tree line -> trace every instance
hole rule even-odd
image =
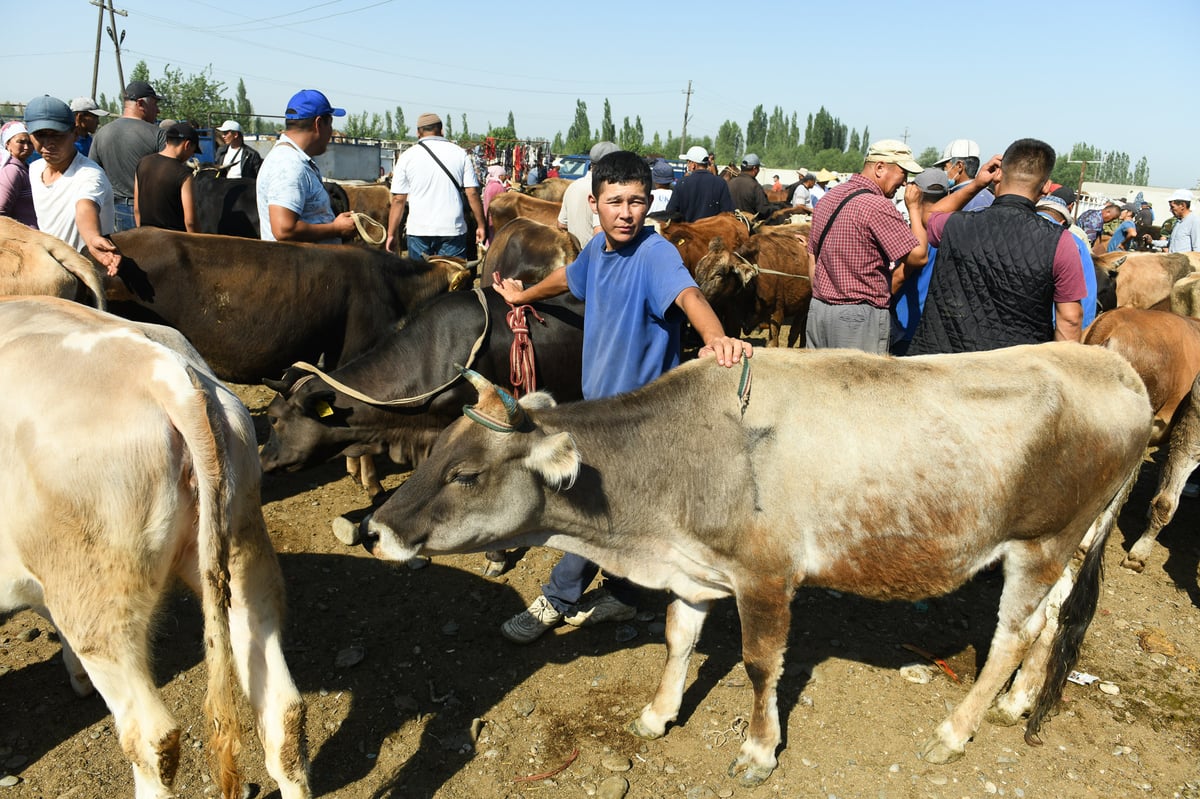
[[[586,153],[596,141],[612,141],[629,151],[673,157],[696,143],[713,153],[718,163],[740,163],[742,156],[753,151],[769,167],[858,172],[871,142],[869,128],[850,127],[823,107],[807,114],[802,129],[798,113],[775,106],[768,115],[763,104],[756,105],[744,127],[728,118],[719,127],[715,135],[688,136],[686,141],[669,129],[663,137],[657,130],[648,138],[640,116],[625,116],[617,127],[610,102],[605,98],[599,127],[591,127],[586,102],[577,98],[572,125],[554,135],[551,150],[563,154]],[[159,94],[171,100],[160,111],[162,117],[190,121],[204,127],[215,126],[228,117],[238,120],[248,134],[275,134],[282,126],[280,119],[257,116],[240,78],[231,98],[225,83],[213,79],[211,65],[193,75],[167,65],[160,77],[152,78],[145,60],[137,62],[128,79],[149,81]],[[1130,155],[1119,151],[1104,151],[1080,141],[1067,153],[1059,153],[1051,180],[1074,187],[1079,183],[1080,161],[1088,161],[1084,180],[1148,186],[1151,172],[1144,156],[1131,166]],[[392,140],[408,139],[411,133],[400,105],[394,111],[350,113],[338,122],[339,133],[344,137]],[[466,113],[461,113],[457,127],[451,114],[442,115],[446,137],[462,142],[474,142],[486,136],[509,141],[518,139],[514,115],[510,110],[504,125],[488,124],[483,131],[471,131]],[[96,103],[118,116],[121,111],[120,97],[110,98],[102,93]],[[940,149],[928,146],[916,157],[920,164],[931,165],[940,158]],[[0,116],[8,118],[21,115],[19,106],[0,106]]]

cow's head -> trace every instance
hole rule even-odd
[[[728,247],[721,236],[716,236],[709,242],[708,251],[700,260],[695,270],[695,279],[701,291],[710,303],[717,302],[742,293],[757,273],[750,259]]]
[[[363,524],[363,542],[369,551],[384,560],[406,560],[420,551],[439,553],[478,551],[497,548],[498,544],[541,529],[537,524],[550,493],[570,490],[581,468],[581,458],[571,434],[546,430],[530,413],[555,405],[547,393],[533,393],[518,401],[474,372],[464,369],[464,376],[480,391],[478,403],[464,408],[464,416],[442,432],[428,457],[396,492]]]
[[[322,463],[344,452],[351,440],[347,423],[351,409],[339,405],[337,393],[321,379],[308,372],[291,367],[280,380],[263,380],[264,385],[278,392],[266,410],[270,426],[268,438],[259,453],[264,472],[294,471]]]

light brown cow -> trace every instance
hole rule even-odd
[[[565,191],[572,181],[564,178],[547,178],[535,186],[523,187],[524,193],[532,197],[548,201],[561,203],[562,198]]]
[[[480,286],[492,286],[494,272],[506,278],[517,278],[530,285],[539,281],[556,268],[570,264],[580,252],[578,241],[569,233],[525,217],[519,217],[506,224],[496,235],[480,268]]]
[[[661,234],[675,245],[688,269],[694,274],[700,261],[708,251],[710,243],[719,236],[727,248],[737,248],[750,237],[750,226],[744,221],[733,213],[727,212],[693,222],[648,220]]]
[[[1102,346],[1120,354],[1128,360],[1145,383],[1154,415],[1150,445],[1168,444],[1168,454],[1151,507],[1150,523],[1121,564],[1137,572],[1142,572],[1159,532],[1173,518],[1184,483],[1196,464],[1195,459],[1200,453],[1200,397],[1197,391],[1197,380],[1200,375],[1200,321],[1165,311],[1118,308],[1100,315],[1084,333],[1084,344]]]
[[[343,189],[346,195],[348,203],[347,210],[364,214],[382,226],[385,233],[388,223],[388,215],[390,210],[391,196],[390,189],[386,185],[361,181],[333,181]],[[374,246],[383,247],[382,243]]]
[[[86,258],[57,237],[32,229],[12,218],[0,216],[0,295],[44,295],[85,302],[102,309],[106,307],[102,279],[95,266]]]
[[[1194,318],[1200,318],[1200,274],[1195,272],[1180,279],[1172,286],[1169,303],[1171,311],[1177,314]]]
[[[1063,342],[974,353],[896,359],[847,350],[761,350],[741,368],[724,368],[708,357],[686,363],[636,392],[557,406],[542,392],[515,401],[475,375],[481,399],[439,437],[430,455],[360,529],[366,549],[384,560],[511,546],[546,545],[578,554],[638,584],[674,593],[666,621],[667,656],[658,691],[628,729],[640,738],[659,738],[680,711],[692,653],[714,600],[734,596],[741,623],[743,659],[755,692],[747,736],[728,773],[752,786],[772,773],[781,736],[776,694],[783,669],[792,598],[801,585],[846,591],[885,601],[948,594],[998,558],[1003,561],[1004,586],[988,658],[960,704],[933,730],[920,755],[933,764],[958,759],[984,719],[1012,725],[1028,710],[1027,741],[1058,699],[1096,605],[1105,539],[1136,474],[1151,424],[1145,386],[1123,357],[1099,348]],[[1094,522],[1099,531],[1072,588],[1071,555]],[[904,424],[862,425],[883,407]],[[989,707],[1018,667],[1008,691]]]
[[[233,692],[234,673],[253,707],[269,770],[285,799],[309,798],[303,703],[288,671],[282,648],[284,596],[281,572],[266,529],[260,505],[260,473],[253,422],[240,400],[219,382],[183,337],[171,329],[132,323],[58,298],[0,298],[0,386],[7,403],[0,421],[0,450],[7,468],[0,490],[0,593],[6,610],[29,605],[51,619],[58,629],[72,686],[83,696],[96,689],[111,709],[122,749],[131,760],[138,799],[167,798],[179,764],[181,730],[156,692],[149,649],[153,613],[176,576],[201,596],[208,681],[206,702],[216,783],[224,799],[241,799],[241,785],[235,761],[240,728]]]
[[[516,192],[506,192],[497,196],[489,203],[488,218],[491,230],[498,231],[514,218],[521,217],[529,218],[548,226],[556,227],[561,206],[559,202],[543,200]]]
[[[1179,280],[1196,270],[1197,266],[1187,254],[1143,253],[1114,253],[1095,257],[1097,267],[1111,272],[1116,270],[1116,286],[1117,306],[1147,309],[1168,310],[1173,285]]]

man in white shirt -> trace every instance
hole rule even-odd
[[[386,250],[397,253],[400,228],[407,207],[408,217],[406,226],[408,256],[414,260],[429,256],[467,257],[467,225],[464,212],[463,194],[476,223],[475,240],[477,246],[484,241],[487,231],[476,174],[466,152],[443,136],[442,120],[434,113],[422,113],[417,120],[418,143],[398,157],[393,173]]]
[[[1190,205],[1193,199],[1193,195],[1191,191],[1184,189],[1178,189],[1167,198],[1172,215],[1178,220],[1171,231],[1168,248],[1170,253],[1200,251],[1200,218],[1191,212]]]
[[[234,120],[227,120],[216,129],[223,142],[215,155],[216,164],[222,168],[218,175],[227,178],[256,178],[263,160],[257,151],[245,144],[241,124]]]

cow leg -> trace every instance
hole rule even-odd
[[[1123,560],[1121,565],[1141,574],[1151,553],[1158,534],[1172,519],[1178,508],[1179,499],[1187,479],[1200,462],[1200,402],[1193,396],[1171,435],[1167,460],[1160,477],[1157,489],[1150,506],[1150,520],[1146,529]]]
[[[294,684],[283,653],[282,642],[285,596],[282,575],[263,523],[252,520],[244,527],[245,534],[230,546],[230,605],[229,609],[230,643],[240,683],[256,715],[257,730],[263,746],[267,771],[278,784],[282,799],[306,799],[310,798],[304,703]],[[194,589],[199,587],[196,574],[185,574]]]
[[[664,735],[667,724],[676,719],[682,699],[690,657],[698,640],[710,606],[709,602],[693,603],[677,598],[668,607],[665,633],[667,652],[667,658],[658,688],[652,700],[643,710],[640,716],[628,725],[628,731],[639,738],[656,739]]]
[[[136,799],[165,799],[174,795],[170,788],[178,769],[180,731],[154,686],[148,653],[149,639],[149,613],[162,586],[157,585],[123,593],[105,594],[105,603],[57,602],[48,594],[47,605],[57,609],[55,621],[64,642],[71,642],[77,661],[112,712],[120,743],[133,768]],[[78,586],[71,585],[70,594],[76,595]]]
[[[346,473],[367,491],[368,497],[372,499],[383,492],[383,488],[378,478],[376,466],[373,455],[368,454],[360,456],[346,456]]]
[[[782,741],[777,702],[777,686],[782,673],[791,615],[790,603],[794,592],[791,582],[776,578],[758,580],[749,590],[739,591],[737,595],[738,610],[742,625],[743,661],[754,690],[754,705],[747,737],[728,771],[729,776],[734,777],[741,773],[740,784],[747,787],[758,785],[768,778],[777,765],[776,750]]]
[[[1057,565],[1067,558],[1069,553],[1054,552],[1052,543],[1044,541],[1012,545],[1005,557],[1005,583],[999,606],[997,627],[991,643],[988,658],[974,685],[963,700],[937,728],[922,750],[921,757],[928,762],[940,764],[952,762],[963,756],[966,744],[974,734],[993,700],[1024,658],[1027,650],[1043,631],[1046,619],[1046,608],[1051,587],[1038,580],[1037,576],[1053,569],[1061,575]],[[1031,664],[1029,680],[1038,677]]]
[[[1074,582],[1069,568],[1064,568],[1062,576],[1052,589],[1044,605],[1044,628],[1030,647],[1008,692],[999,697],[993,707],[986,712],[985,718],[990,723],[1002,726],[1013,726],[1030,711],[1045,679],[1052,651],[1052,643],[1059,627],[1058,620],[1062,604],[1069,594]]]
[[[83,665],[60,628],[59,633],[62,655],[72,689],[79,697],[87,697],[95,692],[95,688]],[[38,606],[35,611],[58,629],[58,626],[47,608]]]

